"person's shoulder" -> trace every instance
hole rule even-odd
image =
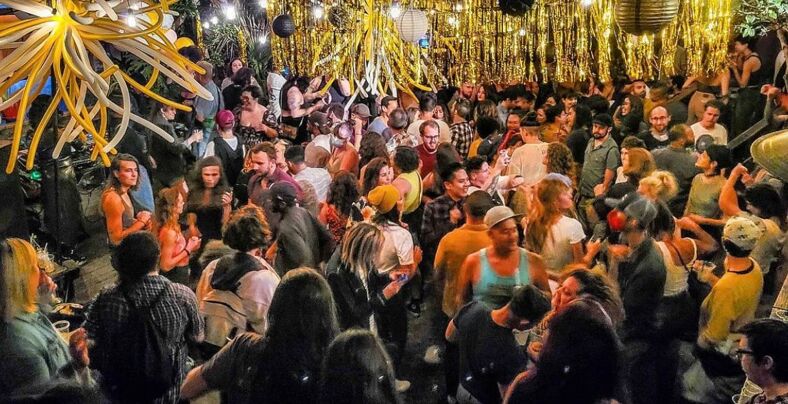
[[[177,299],[183,301],[192,302],[192,301],[196,303],[196,296],[194,292],[187,286],[182,284],[173,282],[169,282],[169,287]],[[164,279],[161,275],[160,277]]]

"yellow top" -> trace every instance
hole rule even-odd
[[[401,178],[408,182],[411,186],[410,192],[404,195],[403,206],[403,213],[406,214],[413,212],[418,208],[421,202],[422,192],[422,180],[418,170],[413,170],[415,171],[400,174],[398,178]]]
[[[478,149],[483,139],[479,138],[480,137],[475,137],[473,141],[471,143],[469,149],[468,158],[474,157],[478,155]]]
[[[434,263],[434,271],[437,278],[446,280],[438,286],[444,287],[443,292],[442,310],[449,318],[453,318],[458,310],[456,299],[460,270],[466,257],[490,245],[491,241],[487,234],[487,227],[483,224],[466,224],[450,232],[443,237],[438,246]]]
[[[710,293],[702,303],[700,317],[700,333],[705,339],[717,343],[724,343],[730,334],[754,318],[763,287],[763,275],[760,267],[752,258],[753,269],[746,273],[726,272],[713,287]]]

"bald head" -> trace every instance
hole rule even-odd
[[[654,132],[658,132],[660,133],[665,131],[671,118],[666,108],[662,106],[656,106],[650,111],[649,121]]]

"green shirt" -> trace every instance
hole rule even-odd
[[[579,189],[581,197],[594,198],[594,187],[603,182],[606,169],[614,171],[620,164],[620,154],[617,145],[610,135],[608,138],[601,144],[596,147],[594,138],[589,140],[584,155],[584,162],[581,173]]]
[[[699,174],[693,179],[688,198],[686,209],[686,214],[696,214],[708,218],[716,219],[721,217],[721,211],[719,205],[719,199],[722,187],[727,179],[721,175],[706,178],[703,174]]]
[[[0,381],[0,395],[41,383],[45,383],[56,377],[62,368],[68,365],[71,359],[68,348],[46,316],[37,310],[36,312],[19,314],[9,322],[0,321]]]

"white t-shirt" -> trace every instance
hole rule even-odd
[[[379,226],[384,235],[384,242],[378,258],[378,273],[385,273],[404,265],[409,265],[414,263],[413,252],[414,246],[412,236],[409,231],[395,224],[390,223]]]
[[[451,135],[450,128],[447,123],[441,120],[433,119],[438,125],[440,130],[439,133],[439,143],[451,142]],[[407,132],[411,135],[418,139],[420,145],[422,143],[421,136],[419,129],[420,125],[426,120],[416,120],[407,128]]]
[[[702,127],[700,121],[690,126],[694,134],[695,142],[701,136],[705,134],[709,134],[714,138],[715,144],[722,145],[727,145],[728,141],[728,134],[726,128],[719,124],[715,124],[715,127],[711,130]]]
[[[533,185],[542,180],[547,173],[546,167],[544,164],[544,158],[547,152],[548,143],[541,142],[539,143],[528,143],[521,146],[513,152],[507,173],[509,175],[519,175],[523,177],[526,185]]]
[[[293,177],[298,181],[302,180],[310,183],[314,187],[318,201],[321,202],[325,202],[331,181],[331,177],[327,170],[323,168],[315,168],[307,167]]]
[[[572,245],[582,242],[585,237],[582,226],[578,220],[563,216],[552,226],[542,249],[541,254],[548,272],[555,274],[560,274],[561,270],[568,264],[572,263],[574,258]]]

